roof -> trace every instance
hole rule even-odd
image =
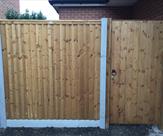
[[[56,8],[59,7],[92,7],[107,6],[114,6],[112,7],[116,6],[114,7],[119,6],[131,6],[135,4],[138,0],[49,0],[49,3]]]
[[[109,2],[109,0],[50,0],[48,1],[52,4],[104,4]]]

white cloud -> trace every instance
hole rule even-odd
[[[27,8],[31,13],[32,11],[37,12],[41,11],[47,18],[49,20],[58,20],[59,18],[59,16],[55,9],[49,4],[48,0],[20,0],[20,12],[23,13],[24,13]]]

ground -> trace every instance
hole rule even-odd
[[[119,126],[117,125],[113,125],[108,128],[109,129],[104,130],[97,128],[74,128],[70,129],[64,128],[63,129],[59,128],[44,128],[40,129],[28,128],[7,128],[6,130],[0,129],[0,136],[163,136],[163,132],[162,134],[156,127],[149,126],[135,125],[137,126],[128,125],[124,126],[124,125]]]

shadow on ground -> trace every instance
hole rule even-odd
[[[109,129],[104,130],[97,128],[74,128],[70,129],[66,128],[60,129],[62,128],[44,128],[40,129],[26,128],[8,128],[5,130],[1,129],[0,132],[0,136],[147,136],[149,135],[149,131],[151,128],[151,126],[144,126],[140,125],[134,126],[129,125],[127,126],[122,125],[122,126],[113,125],[108,128]]]

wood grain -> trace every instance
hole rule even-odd
[[[5,74],[5,89],[6,95],[7,117],[9,119],[99,119],[99,77],[100,71],[99,67],[100,61],[100,38],[101,28],[100,21],[77,21],[53,22],[43,21],[42,23],[35,21],[26,22],[22,21],[0,21],[0,31],[3,36],[3,54]]]
[[[163,35],[162,31],[163,27],[163,23],[160,21],[112,21],[112,36],[111,43],[112,47],[111,54],[112,63],[111,61],[112,69],[116,69],[117,74],[112,82],[110,93],[109,107],[110,111],[108,114],[109,122],[111,124],[160,124],[160,117],[161,95],[162,91],[161,87],[162,75],[162,68],[161,61],[162,63],[161,52],[163,49],[162,43]],[[108,87],[106,91],[109,91]]]

